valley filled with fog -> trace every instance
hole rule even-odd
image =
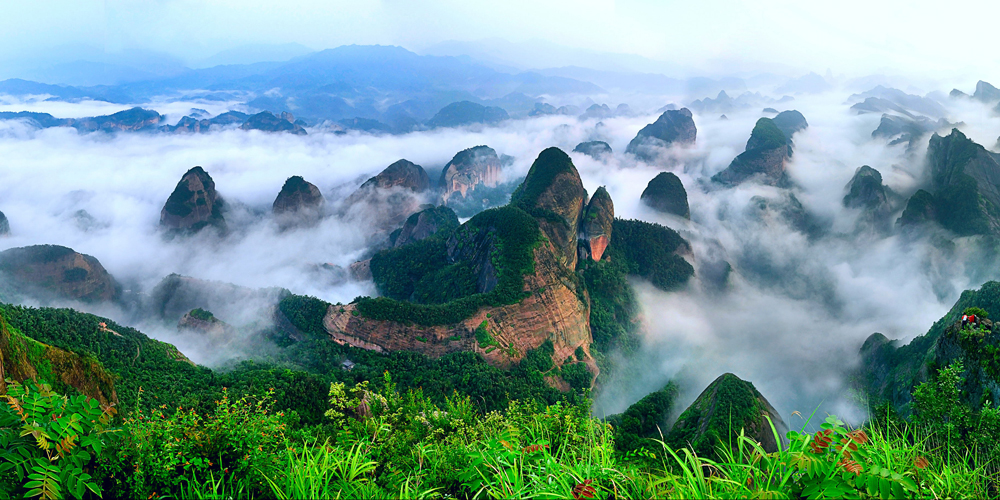
[[[337,304],[378,292],[371,282],[344,277],[343,270],[369,256],[383,234],[377,227],[380,214],[343,208],[345,199],[366,180],[400,158],[424,166],[433,182],[458,151],[484,144],[511,158],[501,171],[504,182],[519,181],[542,150],[553,145],[569,153],[579,142],[607,141],[614,153],[599,158],[570,153],[589,194],[604,185],[615,202],[615,217],[661,223],[691,242],[695,276],[681,291],[663,292],[637,278],[633,282],[640,302],[642,350],[620,361],[627,367],[602,384],[596,394],[595,413],[616,413],[671,379],[682,381],[682,402],[689,401],[718,374],[728,371],[753,382],[784,415],[816,408],[857,419],[865,418],[849,382],[862,342],[875,331],[905,342],[921,334],[950,308],[962,291],[1000,277],[995,258],[975,235],[942,245],[933,233],[904,232],[897,226],[883,233],[858,228],[862,210],[844,207],[846,188],[858,168],[867,164],[880,172],[885,185],[895,193],[891,220],[896,221],[910,196],[927,182],[927,139],[933,131],[947,136],[951,127],[925,131],[911,142],[872,136],[882,113],[861,113],[850,107],[864,100],[856,89],[838,85],[778,102],[781,95],[758,94],[742,105],[708,104],[693,113],[698,135],[694,145],[660,148],[655,159],[642,160],[624,151],[637,132],[660,114],[633,104],[627,112],[597,117],[558,114],[516,117],[496,123],[434,128],[395,134],[348,130],[317,123],[304,136],[225,127],[197,134],[79,132],[69,127],[39,128],[24,120],[0,120],[0,207],[10,221],[10,236],[0,239],[0,249],[55,243],[95,257],[122,285],[133,305],[72,303],[56,299],[24,299],[28,305],[64,305],[109,316],[177,346],[194,361],[214,366],[255,356],[258,340],[229,341],[223,349],[143,315],[138,304],[168,275],[175,274],[258,289],[277,287]],[[764,108],[801,111],[809,126],[793,135],[794,152],[787,164],[787,188],[749,182],[726,188],[709,180],[742,151]],[[227,234],[207,232],[170,238],[158,226],[161,210],[180,176],[197,164],[210,174],[227,205]],[[274,221],[270,207],[286,178],[297,175],[318,186],[327,201],[327,215],[314,227],[283,229]],[[943,111],[939,117],[957,125],[970,139],[991,149],[1000,129],[989,105],[971,99],[948,97],[944,89],[927,89],[926,101]],[[661,171],[675,172],[687,191],[691,220],[657,212],[639,201],[646,184]],[[107,114],[131,107],[87,100],[68,102],[6,96],[2,109],[48,113],[61,119]],[[246,111],[246,104],[182,98],[140,104],[163,115],[168,126],[195,108],[214,115],[233,109]],[[553,106],[607,102],[612,110],[621,100],[616,94],[551,98]],[[798,227],[777,209],[792,194],[810,221],[808,228]],[[693,100],[682,95],[631,95],[635,102],[690,106]],[[251,323],[235,309],[214,314],[237,326]],[[733,270],[724,283],[712,282],[713,270],[728,262]],[[429,191],[420,202],[440,204],[439,195]],[[242,305],[249,311],[275,304]]]

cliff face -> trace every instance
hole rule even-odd
[[[121,292],[120,286],[95,257],[78,253],[69,248],[51,245],[41,245],[9,249],[0,253],[0,277],[12,285],[21,292],[34,297],[68,299],[90,302],[101,302],[118,300]]]
[[[686,108],[679,110],[667,110],[653,123],[642,128],[626,148],[626,152],[633,154],[646,161],[654,160],[658,153],[658,148],[665,148],[675,144],[690,145],[695,143],[697,132],[691,111]]]
[[[944,227],[960,235],[979,234],[1000,234],[1000,155],[989,152],[982,146],[969,139],[957,129],[953,129],[950,135],[943,137],[936,134],[932,136],[928,147],[927,158],[931,171],[931,190],[934,196],[937,220]]]
[[[730,373],[726,373],[712,382],[680,416],[667,436],[667,442],[675,446],[690,445],[700,456],[712,456],[720,439],[726,444],[730,428],[735,435],[741,429],[745,430],[746,435],[760,443],[766,452],[777,452],[778,443],[765,416],[770,417],[779,437],[783,437],[789,430],[776,410],[751,383],[743,380]]]
[[[736,157],[730,165],[724,170],[712,177],[712,181],[728,186],[733,186],[749,180],[756,181],[768,185],[777,186],[786,184],[785,165],[790,153],[790,149],[787,143],[788,139],[770,118],[761,118],[757,122],[747,143],[745,152]]]
[[[578,229],[587,195],[578,172],[567,154],[555,147],[542,151],[531,167],[524,181],[512,195],[510,203],[521,208],[538,219],[540,227],[545,235],[552,243],[556,251],[556,257],[563,266],[570,269],[575,269],[578,257],[577,250]]]
[[[194,232],[210,225],[224,230],[225,222],[223,214],[224,202],[216,191],[214,182],[209,174],[201,166],[196,166],[184,174],[161,211],[160,225],[168,230]]]
[[[596,191],[588,204],[583,217],[580,234],[581,238],[579,246],[580,260],[589,258],[595,261],[600,261],[611,241],[614,218],[614,207],[613,202],[606,189],[602,186]]]
[[[425,239],[441,231],[450,231],[459,227],[458,217],[453,210],[444,206],[440,206],[426,209],[409,216],[401,228],[390,235],[390,243],[396,248]]]
[[[10,233],[10,229],[8,220],[6,216],[0,211],[0,236],[8,236]]]
[[[444,167],[440,183],[443,190],[443,198],[446,202],[453,196],[460,196],[464,199],[469,191],[480,185],[488,187],[496,187],[500,180],[501,168],[500,159],[494,150],[486,146],[477,146],[460,152]]]
[[[843,199],[843,205],[848,208],[854,208],[862,211],[857,224],[857,231],[872,231],[879,234],[887,233],[891,228],[890,218],[893,208],[889,198],[890,191],[882,182],[882,175],[876,170],[866,165],[859,168],[852,179],[845,188],[847,193]]]
[[[6,394],[7,388],[4,380],[9,379],[21,383],[28,379],[37,381],[42,380],[51,384],[56,391],[66,394],[70,387],[89,397],[97,399],[102,405],[117,404],[118,398],[115,389],[113,376],[105,370],[97,360],[89,356],[84,356],[45,344],[26,337],[18,330],[8,325],[5,319],[0,314],[0,394]]]
[[[457,324],[425,327],[392,321],[371,320],[355,314],[355,305],[331,306],[324,320],[324,326],[335,341],[379,352],[401,350],[413,350],[435,357],[457,351],[473,351],[482,354],[487,361],[496,366],[507,367],[523,358],[527,351],[538,348],[547,340],[552,340],[555,347],[554,361],[559,365],[579,347],[588,353],[587,361],[592,373],[597,373],[596,365],[588,354],[591,341],[588,304],[579,300],[575,286],[566,276],[556,257],[556,249],[550,244],[544,244],[535,250],[535,272],[525,277],[523,290],[531,294],[519,303],[498,307],[485,307]],[[499,347],[480,347],[475,331],[485,323],[486,330]]]

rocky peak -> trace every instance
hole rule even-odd
[[[160,226],[171,230],[188,231],[195,232],[210,225],[224,230],[225,222],[223,214],[224,208],[224,200],[216,193],[215,184],[210,175],[201,166],[196,166],[185,173],[167,200],[161,212]]]
[[[690,213],[686,191],[680,179],[671,172],[661,172],[649,182],[646,188],[641,195],[641,201],[652,208],[658,211],[690,219]]]
[[[401,228],[390,235],[390,243],[396,248],[425,239],[439,232],[453,230],[459,227],[459,219],[453,210],[445,206],[438,206],[425,209],[409,216]]]
[[[772,422],[780,439],[788,430],[779,413],[751,383],[743,380],[731,373],[726,373],[712,382],[680,416],[667,436],[667,442],[673,446],[691,446],[700,456],[713,456],[721,438],[723,443],[729,442],[727,436],[738,434],[742,428],[747,436],[760,443],[766,452],[776,452],[779,445],[771,428]]]
[[[938,221],[945,227],[961,235],[993,233],[1000,233],[1000,188],[1000,155],[993,154],[954,128],[946,138],[935,134],[931,137],[928,148],[927,159],[930,166],[932,188],[936,203]]]
[[[989,83],[981,80],[977,82],[975,91],[973,95],[973,98],[986,103],[991,103],[1000,101],[1000,89],[998,89]]]
[[[580,253],[580,259],[590,258],[595,261],[600,261],[611,241],[614,218],[614,208],[612,200],[605,187],[601,186],[596,191],[588,204],[584,213],[580,231],[582,243],[579,247]]]
[[[858,230],[872,229],[877,233],[887,233],[891,228],[891,223],[889,219],[893,210],[889,196],[891,192],[882,182],[882,174],[869,166],[865,165],[857,169],[852,179],[845,187],[847,193],[843,199],[843,206],[848,208],[861,209],[862,213],[858,221]]]
[[[798,110],[786,110],[771,119],[778,128],[786,137],[789,144],[791,144],[792,135],[796,132],[806,129],[809,125],[803,115]]]
[[[273,214],[283,219],[282,226],[299,222],[314,223],[321,217],[325,201],[318,187],[306,181],[300,176],[292,176],[287,179],[272,205]]]
[[[733,186],[751,179],[757,180],[768,185],[777,186],[787,183],[784,166],[788,158],[789,150],[785,133],[777,127],[772,119],[764,117],[757,121],[748,141],[745,152],[736,157],[730,165],[724,170],[712,177],[712,181],[729,186]]]
[[[587,196],[579,174],[568,155],[558,148],[551,147],[541,152],[532,165],[525,179],[512,195],[511,204],[524,210],[536,218],[541,229],[554,246],[560,263],[570,269],[574,269],[577,262],[577,236],[581,216]]]
[[[937,219],[933,195],[927,191],[921,189],[916,192],[907,202],[905,209],[896,223],[899,226],[912,226],[934,221]]]
[[[371,188],[384,189],[389,189],[394,187],[398,187],[410,190],[418,193],[426,191],[430,185],[429,178],[425,171],[422,167],[404,159],[395,162],[373,177],[367,180],[361,187],[361,189]]]
[[[480,185],[494,187],[500,182],[501,164],[500,159],[493,148],[482,145],[458,152],[451,161],[443,169],[440,183],[443,189],[443,196],[446,201],[456,192],[464,199],[468,192]]]
[[[6,216],[0,211],[0,236],[9,236],[10,232],[9,222]]]
[[[135,107],[128,110],[121,111],[110,115],[76,119],[66,121],[69,125],[81,131],[102,131],[109,132],[145,130],[154,128],[164,118],[154,110],[147,110],[139,107]]]
[[[573,150],[573,152],[581,153],[596,159],[600,159],[606,156],[612,154],[612,149],[608,143],[601,141],[580,142]]]
[[[688,145],[695,144],[697,131],[691,112],[687,107],[679,110],[667,110],[653,123],[642,128],[628,146],[626,152],[631,153],[646,161],[654,160],[658,153],[657,149],[669,147],[673,144]]]
[[[70,248],[52,245],[37,245],[10,249],[0,252],[0,276],[3,281],[11,285],[19,292],[35,298],[46,299],[68,299],[94,303],[118,300],[122,289],[96,258],[76,252]]]
[[[298,135],[307,135],[307,131],[301,125],[294,123],[294,118],[290,113],[284,112],[280,116],[276,116],[269,111],[263,111],[247,118],[241,127],[244,130],[259,130],[267,132],[286,132]]]

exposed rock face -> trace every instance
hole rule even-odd
[[[690,110],[686,108],[678,110],[667,110],[653,123],[642,128],[626,149],[626,153],[631,153],[646,161],[654,160],[658,153],[658,149],[668,147],[673,144],[688,145],[695,143],[697,131]]]
[[[568,155],[558,148],[552,147],[541,152],[530,169],[524,181],[511,196],[511,204],[524,210],[539,220],[539,225],[545,235],[555,247],[557,258],[564,267],[574,269],[577,262],[577,233],[586,198],[586,193],[578,172]]]
[[[450,231],[459,227],[459,220],[454,211],[444,205],[425,209],[408,217],[402,228],[390,234],[390,242],[393,247],[400,247],[429,237],[441,231]]]
[[[27,337],[7,323],[4,317],[0,314],[0,395],[7,393],[7,378],[19,383],[29,379],[39,382],[38,366],[44,365],[52,378],[44,381],[51,384],[56,391],[67,393],[66,388],[72,387],[89,397],[96,399],[103,405],[119,402],[114,385],[114,376],[105,370],[101,364],[93,358],[48,345]]]
[[[936,370],[962,360],[965,370],[961,375],[964,380],[960,387],[964,402],[974,409],[981,408],[982,401],[1000,399],[1000,382],[989,373],[997,373],[995,360],[985,353],[1000,346],[1000,333],[994,325],[991,332],[961,330],[961,314],[968,307],[980,307],[987,311],[990,317],[1000,317],[1000,283],[990,280],[978,290],[966,290],[948,313],[931,327],[926,334],[915,338],[908,344],[901,346],[899,341],[887,339],[882,333],[873,333],[861,348],[857,380],[861,391],[874,400],[888,401],[904,417],[912,412],[912,393],[915,387],[935,375]]]
[[[89,132],[94,131],[114,132],[127,131],[135,131],[153,129],[164,118],[154,111],[136,107],[109,115],[71,120],[67,120],[67,124],[81,131]]]
[[[444,200],[448,200],[457,193],[464,199],[469,191],[480,185],[488,187],[496,187],[500,180],[501,170],[501,162],[495,151],[487,146],[478,146],[459,152],[443,169],[440,183],[442,187]]]
[[[871,229],[878,233],[887,233],[891,228],[890,216],[893,210],[889,198],[890,190],[883,185],[881,174],[876,170],[866,165],[859,168],[852,179],[846,186],[847,193],[843,199],[843,206],[862,210],[862,214],[858,221],[858,229]]]
[[[0,211],[0,236],[9,236],[10,232],[9,222],[6,216]]]
[[[977,100],[987,103],[992,103],[1000,101],[1000,89],[998,89],[989,83],[981,80],[977,82],[975,91],[972,97]]]
[[[773,186],[783,185],[787,183],[785,172],[785,164],[788,158],[789,150],[785,134],[768,118],[760,118],[757,122],[747,143],[745,152],[736,157],[730,165],[724,170],[712,177],[712,181],[728,186],[733,186],[750,180]]]
[[[441,109],[427,124],[430,128],[447,127],[455,127],[473,124],[482,124],[493,125],[510,118],[504,108],[484,106],[470,101],[460,101],[448,105]]]
[[[226,228],[223,214],[224,202],[215,189],[215,184],[210,175],[200,166],[196,166],[185,173],[166,202],[161,212],[160,226],[170,230],[195,232],[209,225],[222,229]]]
[[[586,361],[592,373],[597,373],[596,365],[589,355],[589,346],[592,342],[589,320],[589,307],[577,297],[575,287],[555,257],[556,249],[548,242],[535,250],[535,273],[525,277],[524,290],[532,293],[519,303],[498,307],[484,307],[468,318],[456,324],[426,327],[406,323],[374,320],[354,315],[355,305],[331,306],[324,320],[324,326],[335,341],[379,352],[402,350],[418,351],[434,358],[451,352],[470,351],[479,353],[492,365],[506,367],[520,360],[528,350],[538,348],[547,340],[552,340],[556,351],[552,357],[558,366],[580,346],[587,354]],[[514,346],[514,356],[509,356],[505,349],[484,349],[478,346],[474,331],[484,322],[491,336],[502,346]]]
[[[691,446],[700,456],[713,456],[720,439],[725,443],[730,441],[727,437],[732,429],[733,434],[738,434],[740,429],[744,430],[746,435],[760,443],[766,452],[777,452],[779,443],[771,429],[772,422],[780,439],[789,430],[777,411],[752,384],[739,378],[731,373],[726,373],[712,382],[680,416],[667,436],[667,442],[674,446]],[[769,424],[766,417],[772,419]]]
[[[72,299],[90,303],[113,301],[119,298],[122,289],[95,257],[78,253],[67,247],[48,245],[39,245],[9,249],[0,253],[0,277],[23,293],[39,298]]]
[[[614,218],[614,208],[612,200],[606,189],[602,186],[597,189],[587,206],[583,218],[580,231],[581,239],[579,246],[580,254],[580,259],[590,258],[595,261],[600,261],[611,241]]]
[[[351,278],[357,281],[371,281],[373,277],[371,269],[371,259],[368,259],[356,262],[351,264],[348,271]]]
[[[649,182],[646,188],[641,195],[641,201],[652,208],[661,212],[672,214],[689,219],[690,213],[686,191],[679,178],[671,172],[662,172]]]
[[[320,191],[316,186],[306,181],[300,176],[292,176],[287,179],[272,206],[273,213],[279,221],[279,225],[284,226],[294,225],[298,223],[312,224],[319,221],[323,214],[323,208],[325,204],[325,200]]]
[[[960,235],[993,233],[1000,234],[1000,155],[988,151],[954,128],[949,136],[943,137],[934,134],[931,138],[927,154],[938,222],[946,228]]]
[[[573,152],[582,153],[596,159],[601,159],[612,154],[612,149],[608,143],[601,141],[580,142],[573,150]]]
[[[260,113],[250,116],[240,128],[244,130],[259,130],[267,132],[287,132],[296,135],[307,135],[307,131],[300,125],[295,122],[294,118],[290,113],[284,112],[279,117],[268,111],[259,112]]]

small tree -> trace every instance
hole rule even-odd
[[[114,408],[110,406],[102,409],[98,401],[82,395],[70,397],[55,393],[47,383],[36,384],[29,379],[22,385],[7,379],[8,394],[0,396],[7,404],[0,408],[0,473],[13,470],[21,484],[22,494],[28,498],[56,499],[65,497],[67,493],[80,500],[88,490],[101,497],[102,490],[88,472],[96,456],[100,454],[110,433],[115,431],[109,425],[114,414]]]

